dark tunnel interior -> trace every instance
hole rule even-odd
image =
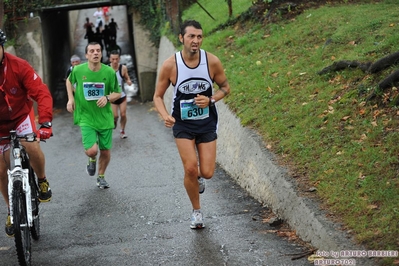
[[[65,77],[66,71],[70,64],[70,58],[74,51],[74,47],[72,47],[75,40],[70,40],[69,12],[72,10],[81,10],[89,8],[94,8],[104,6],[111,6],[110,3],[101,2],[101,6],[99,3],[87,3],[84,5],[64,5],[61,7],[48,8],[40,12],[40,16],[43,36],[43,50],[45,58],[44,73],[47,77],[47,84],[52,93],[54,101],[54,108],[65,108],[67,100],[67,95],[65,87]],[[127,15],[127,26],[129,38],[129,51],[124,51],[132,56],[133,62],[135,65],[135,52],[133,47],[132,24],[131,17]],[[83,27],[84,24],[75,26]]]

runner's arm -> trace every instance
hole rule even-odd
[[[67,108],[68,112],[73,112],[75,108],[75,105],[73,91],[73,86],[68,77],[66,80],[67,97],[68,96]]]
[[[124,65],[122,65],[122,67],[123,77],[125,81],[129,86],[132,85],[132,82],[129,76],[128,70],[126,66]]]
[[[164,99],[164,95],[166,91],[169,87],[171,83],[171,76],[175,75],[176,72],[175,67],[174,55],[164,62],[161,68],[159,76],[154,94],[153,99],[156,109],[164,121],[165,126],[170,128],[174,125],[175,119],[170,115],[165,106]]]
[[[227,78],[222,64],[218,57],[212,54],[208,53],[209,55],[209,60],[213,77],[214,82],[216,83],[219,89],[216,91],[212,97],[214,98],[216,102],[220,100],[230,93],[230,86]]]

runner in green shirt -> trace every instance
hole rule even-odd
[[[67,110],[74,114],[74,124],[80,126],[82,135],[82,140],[86,155],[89,157],[86,171],[90,176],[94,176],[96,172],[96,165],[98,150],[100,150],[97,186],[102,189],[110,187],[104,177],[105,171],[110,161],[110,150],[112,146],[112,133],[114,126],[113,112],[111,106],[111,102],[119,99],[121,95],[121,90],[114,70],[110,67],[101,63],[102,53],[100,43],[92,42],[86,46],[86,56],[88,62],[74,67],[66,82],[68,97]],[[73,84],[76,84],[75,95],[73,95]]]

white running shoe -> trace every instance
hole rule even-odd
[[[190,228],[193,229],[200,229],[205,228],[205,225],[203,221],[203,216],[201,212],[199,211],[193,211],[191,218]]]
[[[127,138],[127,136],[124,131],[121,131],[120,134],[120,138],[123,139]]]

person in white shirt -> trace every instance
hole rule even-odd
[[[104,25],[104,16],[103,9],[100,7],[98,7],[96,11],[95,11],[93,15],[96,19],[96,22],[95,27],[100,29],[101,31],[101,29]]]

